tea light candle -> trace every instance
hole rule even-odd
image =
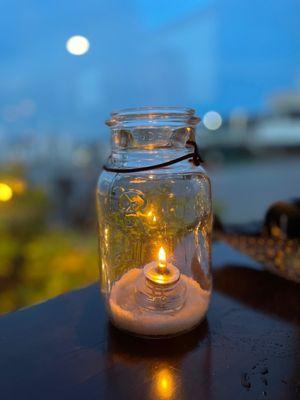
[[[166,257],[166,253],[163,247],[160,247],[158,255],[158,263],[153,263],[147,264],[144,268],[144,274],[147,280],[149,280],[153,285],[160,286],[175,284],[179,280],[180,276],[179,270],[175,266],[171,264],[167,264]]]
[[[144,277],[142,277],[137,281],[137,285],[136,299],[138,304],[146,309],[163,313],[166,312],[178,310],[183,306],[186,294],[186,286],[184,282],[180,277],[180,270],[172,264],[167,262],[166,253],[163,247],[160,247],[158,254],[158,262],[152,262],[143,267],[143,271]]]
[[[184,274],[180,274],[179,268],[166,261],[166,253],[161,246],[158,256],[158,262],[152,262],[146,265],[142,268],[136,268],[132,269],[126,273],[116,282],[112,288],[109,300],[109,304],[111,312],[111,317],[115,325],[121,329],[129,331],[139,335],[148,336],[157,336],[178,334],[189,330],[198,324],[202,320],[206,313],[209,303],[210,293],[202,289],[198,283],[193,279]]]

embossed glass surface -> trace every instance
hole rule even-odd
[[[112,131],[112,152],[107,165],[112,168],[121,168],[122,172],[103,171],[100,176],[97,188],[97,203],[99,234],[101,288],[108,300],[107,304],[112,321],[121,328],[141,335],[156,336],[156,331],[147,332],[147,328],[137,331],[129,325],[120,323],[114,314],[110,301],[111,291],[123,280],[130,275],[129,270],[143,271],[144,267],[157,261],[158,248],[163,247],[166,254],[166,265],[174,266],[185,279],[190,279],[200,287],[207,299],[199,323],[205,314],[209,300],[211,288],[211,225],[212,219],[211,206],[210,182],[202,166],[195,166],[190,158],[162,168],[124,172],[125,168],[141,168],[172,160],[193,152],[193,148],[186,141],[194,139],[195,127],[199,120],[194,114],[194,110],[173,108],[167,109],[142,108],[122,111],[113,114],[107,122]],[[123,313],[130,312],[135,305],[140,312],[150,318],[164,312],[168,314],[168,307],[156,307],[155,299],[150,296],[154,302],[147,308],[137,294],[145,289],[139,287],[139,283],[134,283],[118,303]],[[192,327],[183,325],[172,331],[157,331],[159,335],[180,333]],[[174,315],[176,307],[184,309],[185,297],[170,311]],[[133,295],[137,304],[132,304]],[[135,313],[127,318],[136,318]],[[146,294],[146,304],[149,299]]]

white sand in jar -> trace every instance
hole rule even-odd
[[[126,273],[116,282],[112,288],[109,300],[112,320],[119,328],[141,335],[151,336],[160,335],[171,335],[189,330],[195,326],[202,320],[206,313],[208,306],[210,297],[210,293],[201,289],[200,285],[194,280],[182,273],[181,278],[186,283],[186,300],[183,306],[179,311],[175,311],[171,313],[155,313],[139,307],[136,301],[136,283],[143,271],[142,269],[134,268]]]

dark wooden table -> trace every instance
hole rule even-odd
[[[216,245],[214,253],[214,293],[207,320],[192,332],[183,336],[167,340],[143,340],[124,335],[111,326],[107,321],[103,302],[100,298],[97,284],[72,292],[41,304],[0,318],[0,400],[13,399],[73,399],[282,399],[300,399],[300,286],[283,280],[261,270],[242,256],[222,245]]]

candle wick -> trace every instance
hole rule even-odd
[[[169,269],[167,268],[167,264],[159,262],[157,266],[157,269],[158,273],[163,274],[161,275],[165,275],[169,274]]]

